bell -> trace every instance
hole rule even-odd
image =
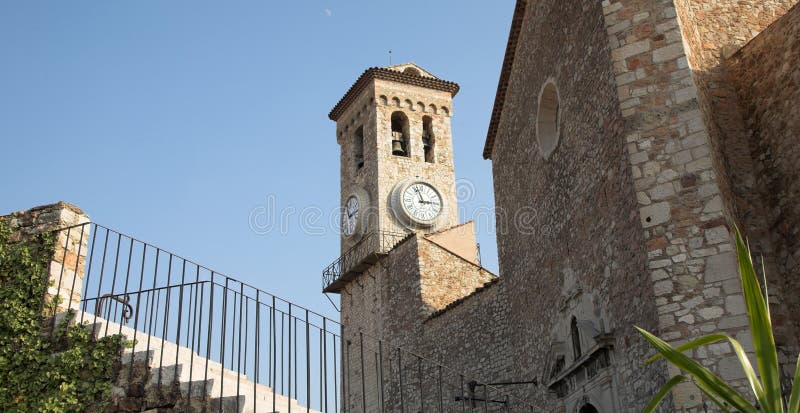
[[[405,151],[403,147],[403,142],[400,140],[392,140],[392,154],[394,155],[401,156],[405,156]]]
[[[423,135],[422,140],[423,144],[423,148],[426,152],[430,150],[431,146],[431,144],[430,139],[428,135]]]
[[[399,156],[406,156],[405,145],[404,146],[403,136],[401,132],[393,132],[392,135],[393,139],[392,140],[392,154]]]

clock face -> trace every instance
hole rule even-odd
[[[342,223],[344,236],[348,237],[352,236],[356,231],[360,210],[360,203],[358,197],[351,195],[347,200],[344,207]]]
[[[442,198],[438,191],[432,186],[423,182],[414,182],[406,187],[402,192],[401,197],[401,203],[403,210],[410,218],[418,223],[427,224],[431,224],[440,214],[442,210]]]

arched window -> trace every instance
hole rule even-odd
[[[353,141],[354,161],[357,169],[363,168],[364,163],[364,148],[363,125],[356,130],[353,139],[355,140]]]
[[[433,131],[432,118],[428,116],[423,116],[423,127],[422,140],[423,144],[424,158],[425,162],[431,163],[435,163],[435,157],[434,153],[435,145],[435,137]]]
[[[580,408],[579,413],[599,413],[599,411],[593,405],[589,404],[586,404]]]
[[[552,153],[558,144],[559,136],[559,109],[560,104],[558,91],[554,82],[552,80],[547,82],[540,92],[538,104],[538,110],[536,122],[536,134],[539,145],[540,152],[543,158],[547,159]]]
[[[409,148],[409,121],[407,116],[401,111],[397,111],[391,114],[392,154],[397,156],[410,157]]]
[[[576,318],[572,317],[570,329],[571,331],[571,337],[572,341],[573,349],[574,360],[578,360],[581,356],[581,352],[580,335]]]

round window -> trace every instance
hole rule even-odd
[[[559,94],[554,82],[552,80],[548,80],[540,92],[538,103],[538,109],[536,121],[536,134],[540,152],[543,158],[547,159],[552,153],[558,144],[559,136]]]

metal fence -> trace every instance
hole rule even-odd
[[[381,255],[386,253],[399,243],[410,236],[410,233],[401,233],[386,231],[374,231],[366,234],[353,246],[347,250],[337,259],[323,270],[322,275],[323,291],[327,291],[336,290],[336,284],[341,281],[345,281],[348,276],[362,271],[365,263],[373,263]]]
[[[395,412],[461,412],[474,411],[533,412],[533,406],[490,385],[484,385],[423,356],[359,332],[348,332],[347,337],[358,337],[358,341],[342,339],[343,331],[339,322],[150,244],[94,223],[88,223],[58,230],[56,239],[64,243],[55,254],[63,253],[61,268],[51,269],[51,274],[58,277],[55,289],[70,288],[70,292],[54,291],[56,296],[79,297],[65,301],[63,310],[78,310],[78,322],[89,322],[99,335],[124,333],[135,338],[134,352],[140,351],[158,373],[157,386],[161,386],[163,368],[181,364],[184,370],[180,380],[188,379],[188,394],[194,394],[191,386],[203,386],[202,393],[213,397],[219,411],[223,411],[223,399],[234,395],[236,411],[246,411]],[[377,247],[384,248],[402,238],[376,236]],[[298,404],[279,407],[281,398],[296,400]],[[128,374],[132,374],[135,358],[130,356]],[[76,275],[67,283],[61,282],[69,272]],[[167,386],[170,378],[165,376],[163,385]]]

